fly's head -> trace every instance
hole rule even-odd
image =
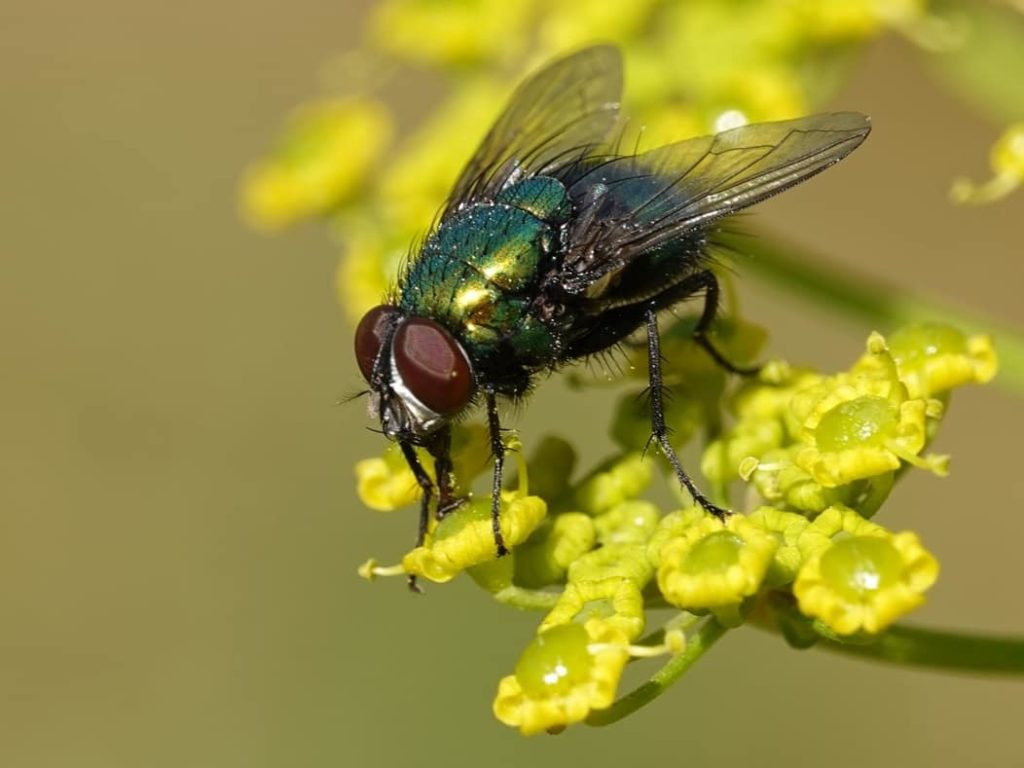
[[[463,347],[446,328],[431,319],[408,315],[393,305],[380,305],[368,311],[358,325],[355,335],[355,351],[357,363],[370,388],[370,415],[380,421],[382,429],[389,438],[418,443],[446,424],[471,402],[474,391],[474,379],[471,363]]]

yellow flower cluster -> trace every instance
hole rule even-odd
[[[869,520],[908,466],[944,473],[946,459],[926,453],[953,387],[989,380],[996,372],[996,357],[986,336],[968,337],[947,325],[932,323],[906,327],[885,338],[872,333],[865,353],[847,370],[830,376],[775,361],[724,399],[733,418],[730,428],[706,447],[703,470],[724,494],[731,483],[746,480],[753,509],[720,520],[691,503],[666,515],[646,497],[654,462],[624,446],[623,451],[574,481],[575,451],[564,439],[544,438],[528,463],[519,456],[518,490],[503,492],[500,527],[512,554],[497,560],[487,495],[469,500],[430,526],[426,543],[405,555],[399,567],[379,568],[373,560],[361,570],[365,576],[405,573],[444,583],[464,571],[499,601],[548,610],[514,672],[501,681],[493,709],[500,720],[527,733],[558,730],[612,705],[624,664],[632,656],[679,652],[686,644],[685,633],[673,644],[637,646],[652,606],[678,607],[691,622],[736,628],[772,596],[787,595],[816,636],[870,638],[919,605],[938,574],[938,565],[912,532],[894,533]],[[384,510],[414,503],[420,493],[399,454],[390,448],[383,457],[357,464],[358,490],[368,506]],[[685,381],[677,357],[693,372],[686,396],[701,401],[705,419],[725,389],[692,344],[674,331],[665,334],[674,353],[665,374],[674,381]],[[457,482],[465,492],[485,467],[489,456],[486,432],[479,426],[459,425],[453,441]],[[637,432],[621,420],[648,418],[620,412],[612,432]],[[758,332],[724,334],[723,342],[758,339]]]
[[[767,365],[757,380],[743,386],[731,402],[736,420],[732,428],[706,449],[702,469],[711,479],[727,484],[739,475],[750,482],[765,502],[812,516],[839,502],[871,517],[890,492],[895,476],[911,465],[942,475],[947,471],[948,458],[926,453],[952,387],[987,382],[995,375],[997,364],[991,342],[986,336],[968,337],[950,326],[932,323],[905,327],[892,335],[892,347],[877,333],[870,337],[867,351],[848,371],[827,377],[810,371],[795,371],[781,364]]]
[[[481,424],[456,426],[452,446],[456,489],[465,502],[429,524],[425,541],[388,568],[369,561],[359,572],[368,578],[399,573],[445,583],[464,572],[499,601],[547,612],[511,674],[500,681],[493,709],[498,719],[526,734],[557,731],[614,705],[624,666],[630,658],[680,652],[695,645],[679,627],[737,626],[773,596],[795,604],[817,636],[868,639],[920,604],[939,567],[912,532],[893,533],[871,520],[905,470],[916,466],[943,475],[948,460],[928,452],[953,387],[991,380],[998,366],[990,340],[935,323],[910,326],[889,336],[871,335],[864,355],[845,371],[830,376],[775,361],[739,388],[692,340],[693,319],[678,322],[664,332],[665,384],[676,397],[668,416],[676,446],[699,435],[712,437],[700,462],[713,494],[726,504],[731,485],[744,484],[748,511],[719,520],[684,498],[680,509],[666,513],[645,497],[658,461],[644,455],[651,432],[641,386],[622,396],[610,429],[620,452],[575,481],[573,446],[560,438],[544,439],[528,463],[519,456],[518,488],[502,492],[500,527],[511,555],[497,559],[489,495],[472,495],[473,482],[491,465],[488,434]],[[451,87],[413,130],[394,142],[395,110],[364,93],[310,103],[290,118],[276,151],[250,169],[242,182],[242,213],[256,228],[277,229],[314,216],[332,221],[344,253],[336,278],[340,299],[354,322],[387,291],[410,247],[429,227],[458,174],[525,67],[598,40],[620,45],[630,74],[625,111],[644,132],[621,136],[624,146],[649,147],[750,122],[795,117],[826,103],[856,46],[892,29],[915,39],[927,18],[926,0],[697,0],[645,0],[616,4],[585,0],[538,2],[386,0],[372,10],[365,49],[392,64],[428,67]],[[357,490],[364,504],[382,512],[415,506],[422,494],[400,451],[391,448],[356,465]],[[997,143],[991,155],[995,178],[983,186],[958,185],[958,198],[975,202],[997,198],[1024,182],[1024,128],[1016,124]],[[735,318],[716,323],[716,345],[735,363],[758,360],[766,333]],[[643,638],[650,608],[679,608],[660,645]],[[628,351],[630,372],[646,380],[645,350]],[[423,452],[420,463],[432,474],[432,460]]]

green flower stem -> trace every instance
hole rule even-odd
[[[607,709],[593,711],[585,721],[590,726],[603,726],[611,724],[627,716],[659,696],[670,687],[719,639],[725,634],[728,629],[713,619],[708,619],[693,636],[689,637],[684,651],[673,657],[645,683],[617,700]]]
[[[836,267],[819,255],[766,236],[723,232],[722,239],[726,246],[752,258],[744,261],[744,267],[758,271],[781,287],[871,324],[877,330],[885,332],[907,323],[931,319],[943,319],[970,333],[986,332],[993,336],[1000,361],[1000,375],[993,381],[996,385],[1018,396],[1024,395],[1024,331],[994,322],[988,318],[898,289],[883,281]]]
[[[832,638],[819,636],[813,646],[838,653],[900,665],[924,667],[943,672],[989,674],[1013,676],[1024,675],[1024,637],[1001,637],[943,631],[896,624],[872,641],[845,643]],[[764,603],[750,615],[749,622],[760,628],[779,633],[779,617],[791,624],[798,622],[811,626],[795,607],[777,600]]]
[[[538,611],[550,611],[556,604],[561,596],[560,592],[550,592],[519,587],[512,585],[493,593],[494,599],[503,604],[511,606],[521,610]]]
[[[817,645],[831,651],[897,664],[926,667],[942,671],[1006,675],[1024,675],[1024,638],[972,635],[899,625],[895,625],[873,642],[866,644],[848,644],[825,639]]]

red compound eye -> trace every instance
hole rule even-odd
[[[445,328],[433,321],[423,318],[412,317],[401,324],[394,337],[393,352],[397,371],[408,390],[422,403],[437,414],[452,415],[468,404],[472,395],[473,381],[469,362],[461,346]]]
[[[357,327],[355,334],[355,353],[358,366],[365,379],[370,382],[376,359],[379,353],[390,323],[398,311],[395,307],[380,305],[369,310],[364,316]]]

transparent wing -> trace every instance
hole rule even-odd
[[[491,129],[461,174],[446,205],[445,216],[471,201],[490,199],[511,179],[521,175],[540,174],[584,156],[606,140],[617,121],[622,88],[622,66],[619,51],[611,46],[595,46],[578,52],[555,62],[532,75],[517,88],[508,105]]]
[[[687,140],[631,157],[612,157],[592,164],[567,182],[578,212],[570,232],[569,247],[561,282],[568,291],[577,292],[644,253],[682,239],[716,219],[726,216],[788,189],[835,164],[859,146],[871,130],[868,117],[857,113],[832,113],[786,121],[748,125],[714,135]]]

